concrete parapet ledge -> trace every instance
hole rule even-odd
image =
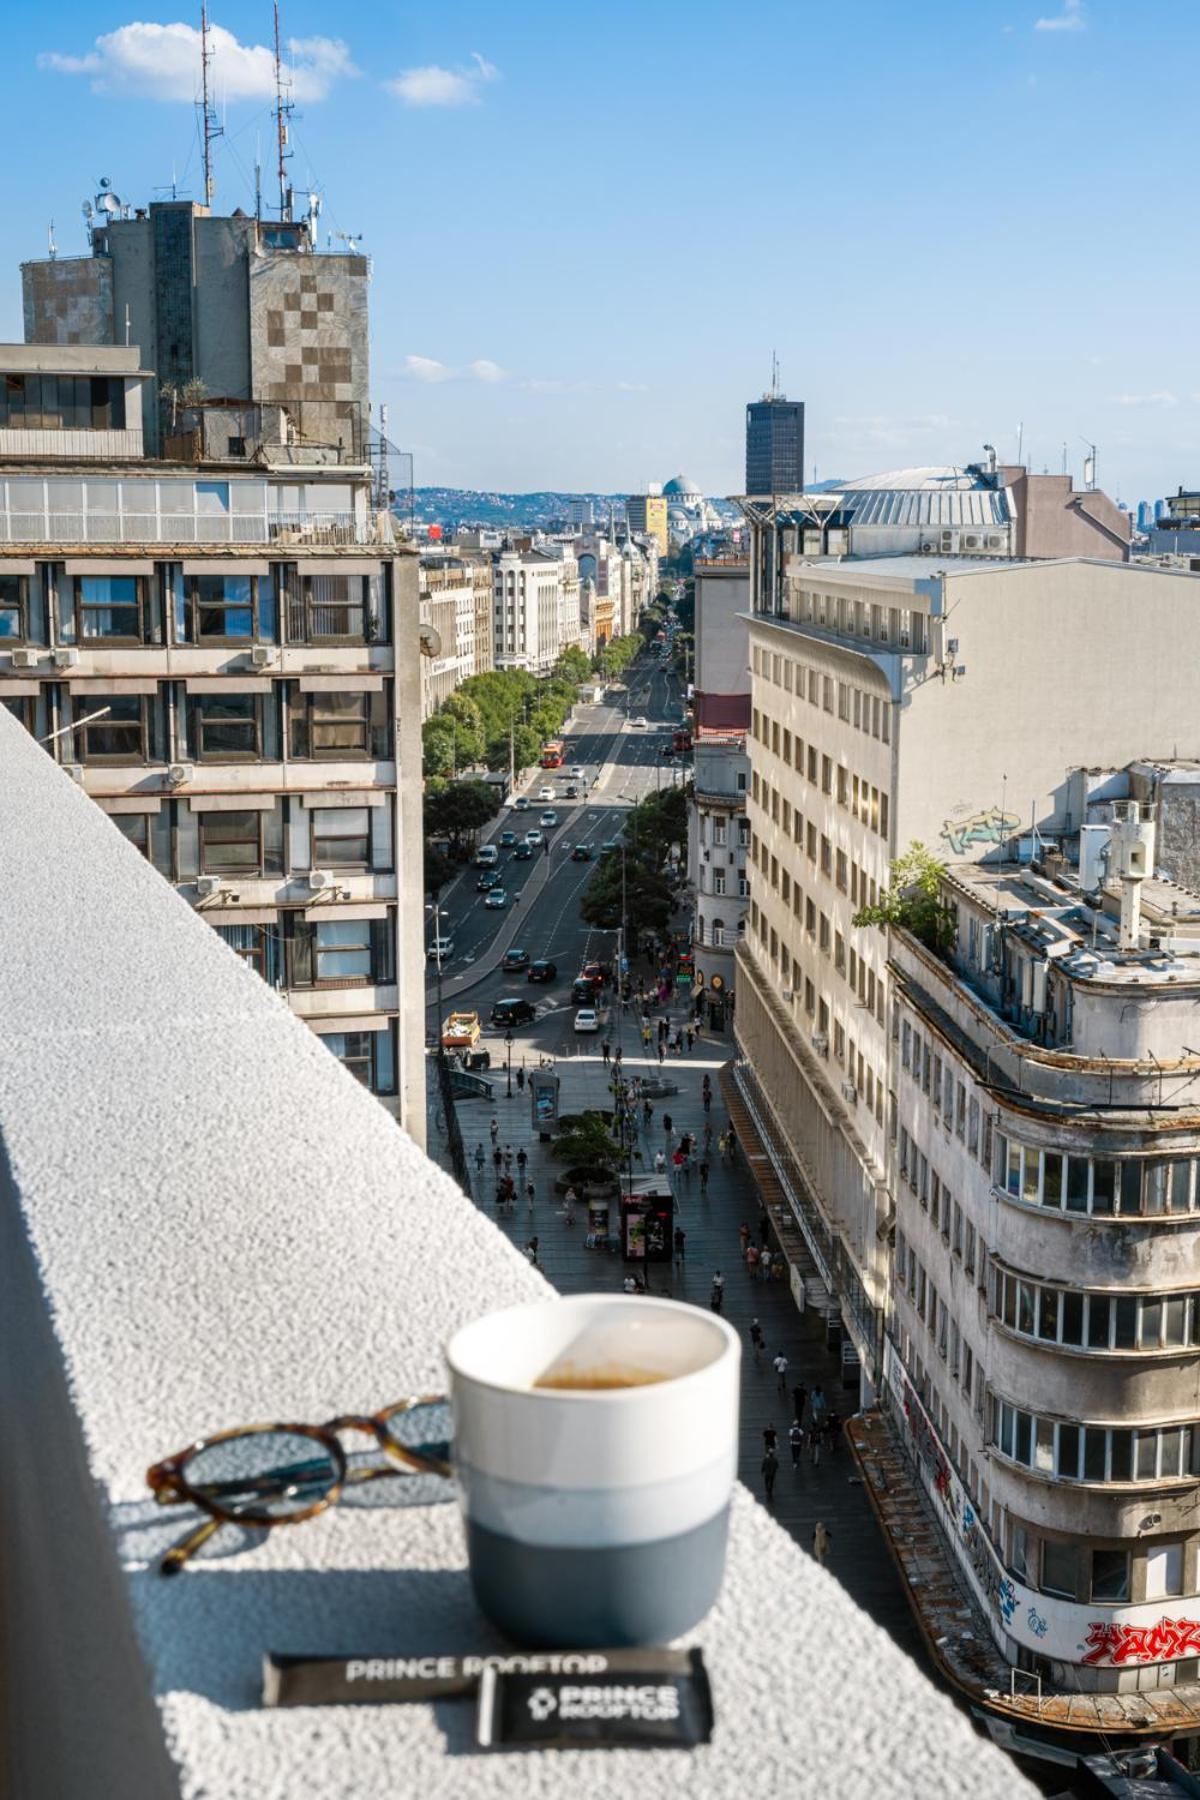
[[[496,1648],[472,1604],[456,1507],[425,1503],[419,1480],[373,1483],[368,1499],[266,1537],[225,1528],[177,1578],[163,1581],[154,1561],[192,1516],[148,1504],[146,1465],[210,1431],[265,1419],[322,1420],[442,1386],[441,1344],[463,1320],[548,1291],[546,1285],[321,1044],[184,903],[3,710],[0,714],[0,1319],[0,1501],[4,1559],[0,1585],[0,1789],[26,1800],[355,1800],[675,1796],[803,1795],[852,1797],[964,1795],[1001,1800],[1032,1790],[874,1623],[739,1489],[727,1582],[718,1606],[695,1635],[710,1663],[718,1722],[714,1743],[697,1752],[480,1753],[468,1703],[269,1711],[258,1705],[264,1651],[397,1655]]]

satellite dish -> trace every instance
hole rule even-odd
[[[432,624],[422,623],[420,627],[420,648],[423,655],[430,658],[436,658],[442,655],[442,635]]]

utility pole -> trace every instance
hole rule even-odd
[[[223,133],[223,127],[218,125],[210,91],[209,71],[213,55],[209,40],[209,24],[206,0],[202,0],[201,13],[202,116],[202,145],[205,205],[211,209],[214,196],[214,180],[212,166],[212,142]]]
[[[280,220],[290,221],[292,217],[291,197],[287,182],[286,162],[290,159],[291,153],[288,147],[288,117],[293,109],[293,103],[290,98],[285,99],[281,51],[279,4],[274,0],[274,76],[275,80],[279,197]]]

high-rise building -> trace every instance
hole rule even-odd
[[[804,402],[790,402],[782,395],[768,394],[746,408],[746,454],[745,493],[754,497],[800,493],[804,485]]]
[[[630,534],[652,535],[657,542],[660,555],[665,557],[669,551],[668,508],[666,499],[660,492],[628,496],[626,500],[626,516]]]

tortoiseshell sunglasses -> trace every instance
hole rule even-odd
[[[214,1434],[153,1465],[147,1472],[148,1484],[160,1506],[193,1503],[211,1516],[161,1559],[160,1573],[174,1575],[224,1523],[264,1528],[304,1522],[338,1501],[344,1487],[387,1476],[416,1473],[450,1476],[451,1414],[446,1397],[425,1395],[401,1401],[373,1415],[341,1415],[320,1426],[289,1423],[249,1426]],[[390,1462],[365,1466],[349,1463],[337,1434],[350,1429],[371,1435]]]

